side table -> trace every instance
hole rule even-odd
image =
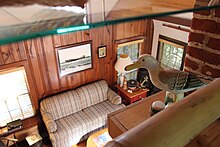
[[[130,93],[126,90],[125,91],[122,87],[121,88],[119,84],[116,84],[115,86],[117,90],[117,93],[123,98],[129,102],[129,104],[133,103],[139,100],[147,97],[147,92],[150,90],[148,89],[139,89],[138,91]]]

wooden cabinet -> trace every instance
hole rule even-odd
[[[130,129],[136,126],[150,117],[150,115],[149,111],[153,102],[159,100],[164,101],[165,96],[165,92],[164,91],[160,91],[162,92],[157,93],[146,98],[123,108],[112,113],[108,115],[108,125],[109,133],[112,138],[114,138],[120,135]]]
[[[139,89],[138,91],[130,93],[126,90],[125,90],[117,84],[116,86],[115,84],[116,90],[117,88],[117,93],[124,99],[123,102],[126,103],[133,103],[139,100],[147,97],[147,92],[150,90],[146,89]]]

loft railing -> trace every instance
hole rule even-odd
[[[171,106],[157,114],[146,120],[139,125],[129,130],[123,134],[117,137],[112,141],[105,145],[105,147],[112,147],[129,146],[142,147],[146,146],[153,147],[164,147],[168,146],[170,147],[185,146],[195,137],[217,119],[219,118],[220,114],[220,108],[219,110],[220,102],[220,93],[219,89],[220,85],[220,78],[214,81],[205,87],[189,95],[181,101]]]

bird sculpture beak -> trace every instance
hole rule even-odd
[[[138,62],[136,62],[133,64],[128,65],[125,67],[125,71],[129,71],[137,68],[140,68],[141,64],[141,63],[137,61]]]

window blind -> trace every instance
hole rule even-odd
[[[34,115],[34,113],[30,98],[30,94],[29,90],[25,71],[24,67],[21,67],[13,69],[4,71],[0,71],[0,90],[1,88],[0,97],[0,105],[1,109],[0,114],[0,126],[5,126],[7,123],[17,119],[24,119],[30,117]]]

